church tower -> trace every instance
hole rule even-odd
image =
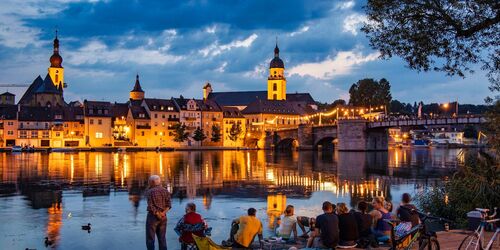
[[[136,81],[134,87],[132,91],[130,91],[130,99],[133,100],[143,100],[145,96],[145,94],[141,87],[139,80],[139,76],[137,73],[136,77]]]
[[[62,66],[62,62],[63,60],[59,53],[59,42],[57,34],[57,29],[55,38],[53,42],[53,54],[50,58],[50,62],[51,64],[49,68],[48,69],[48,73],[53,82],[53,83],[57,89],[61,89],[62,90],[64,86],[64,69]]]
[[[279,49],[276,41],[276,46],[274,50],[274,57],[270,63],[270,68],[268,80],[268,100],[286,100],[286,79],[284,75],[284,65],[283,61],[279,57]]]

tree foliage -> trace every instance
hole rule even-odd
[[[214,124],[213,126],[212,124],[211,141],[214,142],[219,142],[221,139],[221,132],[220,127]]]
[[[392,98],[390,91],[390,83],[384,78],[377,82],[375,79],[363,79],[352,85],[349,91],[350,97],[349,104],[356,106],[366,106],[364,107],[373,106],[383,105],[385,106],[389,105]]]
[[[173,126],[174,132],[173,130],[174,141],[177,142],[183,142],[187,140],[189,136],[189,134],[190,133],[186,132],[186,125],[178,123]]]
[[[206,140],[206,135],[204,133],[202,128],[198,127],[197,128],[194,132],[192,137],[195,141],[199,142],[204,140],[205,138]]]
[[[229,131],[228,138],[232,141],[237,141],[241,136],[242,132],[243,132],[240,124],[238,123],[233,123]]]
[[[426,212],[453,220],[463,225],[466,219],[466,213],[473,210],[477,207],[486,208],[492,208],[500,204],[500,166],[492,155],[479,151],[478,155],[471,153],[465,155],[465,162],[464,166],[460,166],[457,172],[452,176],[450,180],[441,184],[425,190],[417,195],[417,202],[420,208]]]
[[[496,0],[472,0],[468,1],[460,0],[448,1],[426,0],[404,0],[398,1],[376,0],[368,0],[366,10],[368,20],[362,29],[369,37],[371,46],[379,50],[382,58],[389,58],[395,55],[404,59],[412,69],[427,71],[432,70],[443,71],[450,75],[464,76],[468,72],[472,72],[470,65],[481,62],[484,68],[490,71],[489,76],[493,83],[496,78],[498,88],[498,78],[500,61],[500,2]]]

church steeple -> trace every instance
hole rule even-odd
[[[268,87],[268,100],[286,100],[286,79],[284,75],[284,64],[282,60],[279,56],[280,51],[278,45],[278,40],[276,37],[276,44],[274,50],[274,58],[271,60],[269,68]]]
[[[53,41],[53,53],[49,60],[50,62],[50,67],[48,68],[48,72],[56,88],[61,89],[65,87],[64,84],[64,69],[62,66],[63,59],[59,53],[59,45],[58,32],[56,29],[55,33],[55,37]]]
[[[144,91],[143,91],[141,86],[140,83],[139,79],[139,75],[137,74],[136,76],[136,80],[134,86],[134,87],[130,92],[130,99],[133,100],[143,100],[145,95]]]

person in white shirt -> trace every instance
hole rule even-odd
[[[287,240],[291,239],[291,235],[293,231],[293,237],[296,241],[297,237],[297,220],[295,216],[294,215],[294,208],[292,205],[288,205],[285,210],[283,215],[281,215],[277,222],[277,226],[275,230],[276,234],[277,237],[281,237],[282,239]]]

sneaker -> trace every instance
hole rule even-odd
[[[223,240],[221,244],[223,247],[230,247],[234,244],[229,240]]]

